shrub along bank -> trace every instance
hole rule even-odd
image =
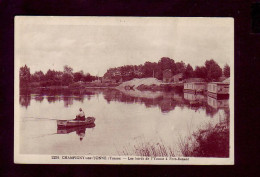
[[[225,121],[219,123],[214,126],[209,125],[205,128],[197,131],[192,134],[191,137],[187,137],[185,140],[181,140],[180,143],[180,149],[183,155],[189,157],[229,157],[229,121]],[[193,139],[193,141],[189,140]]]

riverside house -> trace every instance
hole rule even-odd
[[[176,83],[184,81],[183,80],[183,73],[179,73],[173,76],[172,71],[169,69],[167,69],[163,71],[163,82],[168,83],[172,82]]]
[[[210,96],[216,98],[224,97],[228,97],[229,95],[229,87],[230,83],[229,82],[229,78],[227,79],[222,82],[214,82],[208,83],[207,89],[209,97]]]
[[[163,71],[163,81],[164,83],[168,83],[172,82],[172,71],[169,69],[167,69]]]
[[[177,74],[173,76],[173,80],[175,83],[180,82],[184,81],[183,80],[183,73],[178,73],[180,74]]]
[[[206,82],[187,82],[189,83],[184,83],[184,92],[199,93],[206,91],[207,87],[206,89]]]

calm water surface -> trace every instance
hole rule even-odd
[[[186,93],[137,91],[120,91],[113,89],[87,89],[89,90],[63,91],[53,91],[39,90],[20,94],[20,152],[23,154],[65,154],[120,155],[125,148],[133,147],[142,142],[149,142],[153,143],[162,142],[167,146],[178,150],[178,144],[180,137],[184,137],[208,123],[216,124],[227,115],[229,108],[228,99],[217,100],[213,98],[202,95],[195,95],[190,93]],[[93,116],[96,118],[95,125],[88,127],[75,128],[62,130],[57,129],[56,120],[67,120],[75,118],[79,108],[82,108],[87,116]]]

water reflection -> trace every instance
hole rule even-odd
[[[19,100],[20,104],[25,107],[27,108],[30,104],[31,98],[31,96],[29,95],[20,95]]]
[[[207,96],[207,100],[206,113],[210,115],[211,117],[217,113],[219,111],[217,110],[223,109],[225,111],[226,115],[229,114],[229,99],[225,98],[218,99],[210,96]],[[229,115],[228,116],[229,118]]]
[[[56,95],[54,96],[47,96],[47,99],[49,103],[53,103],[60,100],[60,97]]]
[[[64,95],[63,99],[65,108],[66,107],[68,107],[73,104],[73,99],[75,98],[71,97],[68,97],[70,96],[66,97]]]
[[[175,92],[156,92],[132,90],[100,89],[94,89],[86,89],[76,90],[62,89],[54,91],[53,90],[39,89],[28,91],[20,96],[20,119],[21,153],[30,154],[83,154],[116,155],[118,150],[122,149],[126,144],[135,145],[137,137],[143,136],[150,143],[155,144],[161,141],[167,146],[172,146],[178,149],[179,135],[184,136],[211,122],[214,126],[221,119],[229,117],[229,113],[228,100],[210,98],[206,95]],[[57,128],[56,120],[70,120],[74,118],[81,106],[86,115],[96,117],[96,124],[99,126],[88,127]],[[54,136],[41,136],[52,134]],[[30,138],[36,136],[40,138]],[[89,128],[95,128],[95,131]]]
[[[37,95],[36,97],[35,95],[35,100],[41,103],[44,99],[45,98],[41,95]]]
[[[39,89],[35,89],[30,91],[26,90],[26,95],[20,95],[20,104],[27,108],[30,104],[31,99],[35,99],[37,102],[42,102],[46,98],[49,103],[53,103],[57,101],[63,101],[66,108],[72,106],[74,100],[83,103],[84,99],[91,100],[94,96],[98,96],[102,95],[109,105],[112,102],[122,102],[128,104],[144,104],[147,108],[154,107],[159,107],[162,113],[167,113],[171,111],[174,111],[176,107],[187,108],[197,111],[201,109],[206,111],[206,115],[213,117],[217,113],[219,109],[223,109],[229,107],[229,99],[218,99],[205,95],[201,94],[187,93],[165,92],[158,92],[142,91],[134,90],[120,91],[116,89],[96,89],[92,88],[86,89],[45,89],[41,88]]]
[[[164,95],[161,100],[157,100],[159,101],[159,107],[160,107],[162,112],[165,113],[169,112],[170,111],[174,110],[177,104],[177,103],[172,96],[173,95]]]
[[[218,99],[208,96],[207,101],[208,105],[216,109],[223,108],[228,108],[229,106],[229,99]]]
[[[93,128],[95,127],[95,123],[87,125],[84,126],[70,127],[57,127],[57,134],[69,134],[73,132],[77,132],[76,133],[79,137],[80,141],[82,141],[85,136],[86,132],[86,128]]]
[[[77,100],[75,101],[80,101],[82,104],[84,100],[84,95],[79,95],[73,99]],[[89,95],[88,94],[88,96],[89,96]]]
[[[192,93],[184,93],[184,98],[186,102],[186,103],[189,107],[189,108],[194,110],[197,111],[201,108],[206,109],[206,104],[205,106],[206,101],[205,97],[206,97],[205,95]]]

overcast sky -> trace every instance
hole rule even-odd
[[[53,17],[20,17],[16,19],[15,30],[15,59],[19,61],[18,67],[25,65],[29,66],[32,73],[39,70],[45,72],[49,69],[53,69],[62,71],[64,65],[69,65],[76,71],[82,70],[91,74],[101,76],[111,67],[115,67],[125,65],[137,65],[145,63],[146,61],[157,62],[163,57],[170,57],[176,61],[183,61],[190,64],[194,67],[203,65],[206,60],[213,59],[218,62],[221,67],[233,60],[233,50],[234,37],[233,20],[230,18],[132,18],[113,18],[109,17],[97,18],[92,17],[84,18],[79,18],[67,17],[63,18]]]

